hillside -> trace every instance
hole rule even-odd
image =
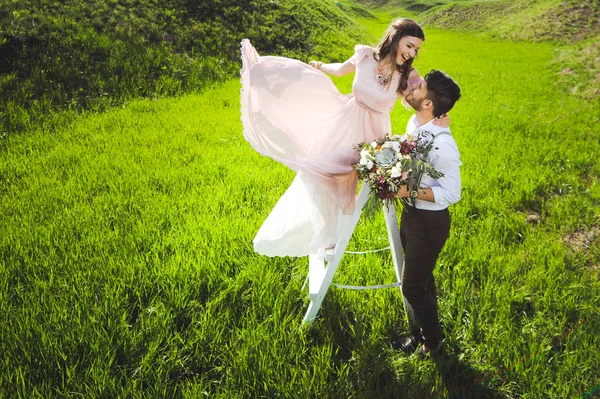
[[[261,53],[283,55],[306,59],[309,55],[337,59],[347,56],[352,50],[352,44],[360,41],[366,32],[349,18],[354,15],[368,15],[368,11],[351,1],[344,1],[345,6],[319,0],[253,1],[220,0],[205,2],[182,0],[168,0],[161,2],[146,2],[139,0],[68,0],[61,2],[46,0],[17,0],[0,3],[0,89],[3,94],[0,104],[0,129],[10,132],[23,130],[40,120],[46,119],[49,111],[60,109],[101,109],[111,105],[121,105],[130,98],[173,95],[201,89],[206,86],[232,77],[239,71],[239,41],[248,36]]]
[[[600,32],[600,3],[596,0],[581,1],[577,0],[547,0],[543,1],[525,0],[510,1],[504,0],[495,1],[480,1],[456,3],[434,9],[423,15],[423,22],[443,29],[470,29],[485,30],[504,39],[516,40],[547,41],[556,41],[563,44],[569,44],[598,36]]]
[[[425,26],[443,29],[476,31],[485,35],[507,40],[540,42],[547,41],[556,43],[558,47],[553,63],[557,73],[557,80],[568,90],[585,98],[594,98],[600,96],[600,2],[596,0],[581,1],[577,0],[547,0],[543,1],[527,0],[480,1],[456,3],[430,9],[419,17]]]
[[[373,8],[391,10],[396,10],[401,9],[413,12],[422,12],[435,7],[457,2],[469,2],[474,0],[356,0],[361,4],[369,8]]]

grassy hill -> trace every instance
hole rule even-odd
[[[135,0],[94,1],[90,0],[70,0],[59,2],[48,0],[17,0],[0,3],[0,127],[5,132],[21,131],[39,122],[47,123],[49,112],[64,109],[101,109],[111,105],[120,105],[131,98],[175,95],[197,90],[232,77],[239,71],[239,41],[248,36],[262,53],[285,55],[305,59],[310,55],[325,59],[331,57],[338,59],[352,51],[350,44],[361,41],[365,33],[350,17],[357,14],[368,15],[368,11],[348,0],[338,7],[334,3],[315,0],[272,1],[268,0],[246,1],[223,0],[204,2],[177,0],[150,2]]]
[[[600,3],[596,0],[581,1],[577,0],[545,0],[541,1],[523,0],[493,0],[455,3],[433,9],[422,15],[423,23],[441,28],[485,31],[490,35],[512,40],[555,41],[564,44],[570,44],[595,37],[600,36]]]
[[[537,42],[546,41],[559,44],[554,60],[555,68],[558,68],[557,78],[562,84],[562,89],[589,99],[600,96],[600,2],[596,0],[546,0],[542,1],[522,0],[501,1],[477,1],[456,3],[431,9],[420,16],[422,22],[427,26],[445,29],[476,31],[488,36],[509,40],[525,40]]]
[[[425,11],[429,9],[451,3],[464,2],[469,2],[474,0],[357,0],[357,2],[368,8],[382,9],[387,11],[404,10],[417,13]]]

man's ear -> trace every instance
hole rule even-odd
[[[431,100],[425,99],[422,104],[422,108],[429,109],[433,109],[434,104],[433,103]]]

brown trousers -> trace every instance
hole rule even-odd
[[[429,347],[435,346],[438,342],[444,338],[438,315],[437,294],[433,272],[438,257],[449,235],[450,225],[450,216],[447,209],[438,211],[421,210],[405,205],[401,216],[400,235],[405,257],[405,261],[402,276],[402,293],[413,309],[421,328],[421,332],[425,341],[425,345]]]

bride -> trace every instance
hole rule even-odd
[[[259,55],[247,38],[241,42],[242,67],[241,72],[241,116],[244,136],[255,150],[293,169],[297,174],[291,185],[279,200],[259,230],[254,240],[254,248],[258,253],[269,256],[305,256],[335,245],[338,236],[337,223],[339,212],[349,214],[353,212],[358,180],[353,168],[358,156],[353,147],[360,142],[368,142],[392,133],[389,114],[398,100],[402,100],[422,79],[412,64],[425,37],[422,28],[414,21],[406,18],[393,21],[376,48],[356,44],[354,55],[345,62],[328,64],[313,60],[308,64],[289,58]],[[355,72],[351,94],[341,94],[327,75],[341,76]],[[449,120],[446,116],[435,123],[446,127]]]

